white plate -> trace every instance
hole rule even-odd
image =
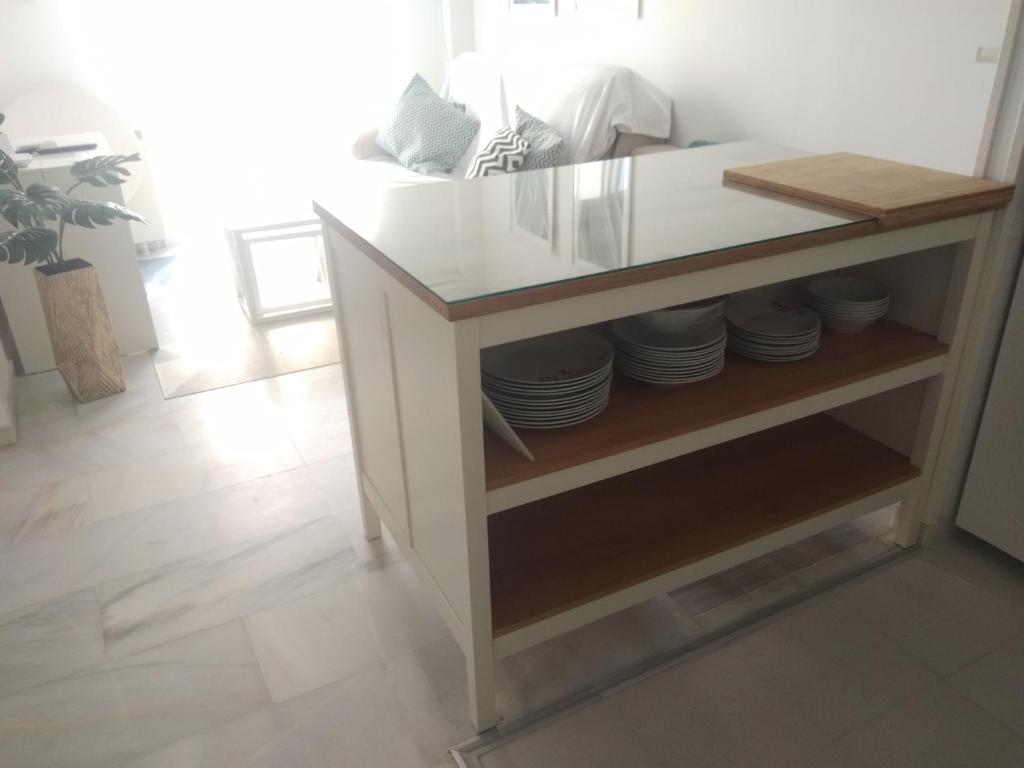
[[[764,299],[747,299],[736,302],[726,310],[726,319],[742,333],[777,339],[805,336],[821,329],[820,320],[815,310],[805,306],[781,301],[771,301]]]
[[[658,354],[638,349],[620,349],[616,359],[626,357],[655,364],[683,365],[697,363],[719,357],[727,345],[724,339],[723,342],[698,354],[674,355],[668,354]]]
[[[550,429],[571,426],[585,422],[601,414],[607,406],[608,401],[604,401],[596,410],[577,416],[554,420],[540,421],[514,419],[507,419],[510,425],[517,428],[534,429]]]
[[[546,386],[561,383],[572,383],[596,374],[610,364],[614,355],[614,350],[610,342],[595,332],[583,329],[567,331],[524,340],[482,350],[481,355],[481,368],[488,376],[508,382]]]
[[[624,371],[639,370],[653,373],[662,372],[671,375],[702,371],[719,364],[724,356],[724,352],[710,360],[694,365],[676,366],[651,364],[626,358],[619,358],[619,368]]]
[[[725,363],[724,358],[718,364],[701,373],[685,376],[676,376],[661,374],[650,374],[640,371],[632,371],[628,373],[624,372],[632,378],[647,383],[656,384],[671,385],[691,383],[708,379],[719,374],[724,369]]]
[[[599,372],[577,380],[540,385],[524,383],[500,379],[484,374],[482,378],[483,387],[525,397],[551,395],[576,392],[582,391],[599,385],[610,376],[612,367],[612,360]]]
[[[731,350],[738,355],[753,360],[767,362],[783,362],[803,360],[817,353],[819,347],[815,347],[799,353],[788,355],[774,355],[742,350]]]
[[[820,337],[820,330],[807,334],[796,336],[782,338],[749,334],[730,329],[729,341],[740,340],[754,344],[762,344],[768,346],[787,346],[804,343],[815,340]]]
[[[535,397],[525,397],[510,395],[500,392],[491,392],[489,395],[494,402],[517,407],[548,407],[586,402],[607,390],[610,384],[610,378],[598,386],[578,393],[562,394],[553,396]]]
[[[620,319],[613,322],[612,326],[615,336],[626,346],[634,346],[651,350],[672,351],[693,351],[719,343],[725,334],[724,324],[717,317],[675,332],[668,332],[652,328],[644,323],[641,318],[635,316]]]
[[[741,354],[754,354],[763,356],[780,357],[793,357],[818,348],[819,342],[813,342],[811,343],[783,349],[762,347],[750,345],[736,344],[730,345],[730,351]]]
[[[571,413],[587,409],[608,398],[609,394],[605,391],[597,394],[585,401],[547,406],[526,406],[495,402],[495,406],[502,414],[511,414],[521,416],[533,416],[542,417],[552,415]]]

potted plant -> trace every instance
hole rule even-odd
[[[118,220],[144,221],[143,217],[115,203],[83,200],[70,195],[81,184],[99,187],[122,184],[131,174],[123,165],[140,159],[139,155],[96,156],[73,164],[70,171],[76,182],[65,192],[50,184],[34,183],[25,188],[20,184],[16,165],[9,155],[0,150],[0,215],[15,229],[0,233],[0,263],[35,266],[35,277],[57,366],[72,394],[81,402],[96,400],[126,390],[118,350],[95,269],[88,261],[76,258],[66,259],[63,248],[65,226],[70,225],[90,228],[109,225]]]

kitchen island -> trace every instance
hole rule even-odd
[[[324,222],[366,536],[380,536],[382,520],[419,575],[467,658],[470,718],[479,731],[496,725],[493,686],[494,661],[653,597],[887,506],[896,506],[892,537],[903,546],[915,546],[927,521],[928,493],[979,269],[979,254],[993,214],[1012,197],[1013,187],[892,165],[865,165],[865,174],[883,174],[879,200],[846,199],[825,165],[823,185],[812,167],[781,175],[772,164],[752,179],[723,179],[727,170],[809,158],[807,153],[751,142],[737,143],[459,182],[386,190],[328,191],[313,206]],[[893,296],[889,316],[856,335],[824,333],[818,353],[798,362],[764,363],[731,356],[717,377],[677,387],[654,387],[616,375],[607,409],[591,421],[562,429],[518,431],[532,461],[483,426],[481,349],[698,300],[750,292],[797,301],[808,278],[837,270],[882,282]],[[842,179],[856,179],[856,161],[845,156]]]

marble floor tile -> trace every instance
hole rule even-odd
[[[357,580],[353,579],[337,586],[249,615],[246,621],[260,665],[274,701],[282,702],[380,664],[383,656],[371,630],[369,615]]]
[[[757,767],[785,766],[795,760],[823,749],[831,743],[827,734],[782,692],[760,678],[748,648],[737,644],[725,644],[696,654],[685,661],[605,698],[612,719],[627,724],[641,738],[656,761],[666,765],[704,766]]]
[[[18,768],[92,768],[107,768],[138,754],[266,706],[270,699],[242,622],[233,622],[110,664],[0,700],[0,755]]]
[[[833,598],[845,609],[861,617],[877,630],[895,640],[906,653],[922,661],[939,675],[948,675],[991,652],[1016,635],[1024,634],[1024,602],[1015,606],[1004,603],[955,575],[943,571],[918,557],[911,557],[882,568],[837,589]]]
[[[898,546],[875,537],[870,537],[859,541],[850,541],[848,547],[825,557],[795,572],[792,577],[804,587],[813,588],[824,586],[844,577],[859,568],[872,561],[900,551]]]
[[[947,540],[921,552],[921,559],[948,573],[954,574],[1007,604],[1012,605],[1024,605],[1024,563],[971,535],[961,532]]]
[[[817,761],[800,765],[840,766],[854,765],[866,768],[961,768],[977,766],[988,768],[1016,768],[1024,764],[1024,742],[989,714],[945,684],[940,682],[928,687],[883,715],[865,727],[855,731],[840,740],[831,753],[826,752]]]
[[[122,764],[119,768],[243,768],[319,768],[312,760],[301,740],[292,737],[300,723],[285,707],[269,706],[235,719],[223,725],[205,729],[133,758]]]
[[[411,656],[402,656],[384,665],[377,666],[333,684],[319,693],[329,695],[320,706],[302,715],[302,724],[293,737],[306,745],[317,766],[352,765],[379,768],[435,768],[452,764],[447,747],[465,737],[465,730],[453,730],[433,695],[422,670]]]
[[[833,739],[852,730],[899,703],[938,679],[925,665],[904,653],[896,642],[869,627],[860,615],[826,598],[793,608],[735,643],[754,666],[756,675],[775,690],[781,692]]]
[[[402,561],[361,572],[358,582],[370,629],[384,661],[447,636],[449,631],[434,605],[431,597],[410,566]]]
[[[213,490],[300,467],[304,462],[283,430],[276,428],[257,433],[252,431],[240,436],[237,442],[215,444],[164,455],[98,471],[88,476],[90,494],[97,502],[93,505],[94,515],[107,517],[199,495]]]
[[[674,768],[679,762],[665,762],[645,744],[643,740],[618,718],[610,704],[597,703],[592,706],[566,715],[557,721],[557,727],[542,727],[483,757],[480,762],[486,768],[621,768]]]
[[[96,666],[106,661],[100,621],[100,606],[92,590],[84,590],[61,598],[0,616],[0,698],[50,682]]]
[[[946,680],[949,684],[998,719],[1015,730],[1019,737],[1024,738],[1024,634],[1011,639],[1002,647],[962,669]]]
[[[698,624],[708,632],[722,630],[764,610],[770,609],[788,599],[804,593],[804,588],[791,574],[741,593],[735,598],[717,605],[703,612],[693,615]]]
[[[5,547],[48,536],[56,532],[86,524],[93,516],[92,499],[87,476],[78,476],[55,481],[38,486],[0,494],[0,550]]]
[[[813,563],[817,559],[793,545],[762,556],[729,570],[709,577],[671,593],[672,598],[689,614],[695,616],[722,604],[727,603],[755,589],[766,586],[790,575],[796,571]]]
[[[353,507],[355,491],[339,483],[336,497],[330,500],[308,474],[304,467],[173,503],[103,519],[86,526],[58,531],[49,536],[0,550],[0,611],[7,611],[45,601],[73,591],[227,547],[232,547],[332,515],[341,509]]]
[[[120,657],[336,585],[355,578],[356,559],[336,518],[330,517],[232,548],[226,548],[99,585],[97,591],[102,607],[102,624],[108,656]]]

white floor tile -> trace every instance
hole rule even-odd
[[[825,748],[830,742],[829,736],[790,699],[777,689],[761,680],[748,650],[741,645],[732,644],[710,650],[606,699],[615,717],[638,733],[657,760],[666,765],[705,766],[781,766]]]
[[[232,549],[225,548],[202,556],[176,562],[96,587],[102,606],[102,623],[108,656],[120,657],[327,588],[354,578],[355,558],[335,518],[323,518],[303,526]]]
[[[666,763],[647,750],[642,739],[624,724],[609,705],[598,703],[584,709],[564,716],[554,723],[527,734],[509,745],[487,755],[481,761],[485,768],[621,768],[626,765],[635,768],[662,768],[682,764],[682,761]]]
[[[358,581],[354,579],[340,585],[248,616],[246,620],[260,663],[274,702],[282,702],[365,670],[382,662],[384,658],[371,629],[368,611]]]
[[[884,768],[961,768],[977,766],[987,768],[1018,768],[1024,764],[1024,743],[1008,729],[973,703],[943,683],[935,683],[863,728],[852,733],[839,742],[839,748],[844,754],[842,765],[848,764]]]
[[[949,684],[1004,723],[1013,728],[1024,739],[1024,635],[1013,638],[1002,647],[956,673],[948,679]]]
[[[866,625],[861,616],[826,598],[794,609],[736,642],[756,669],[756,674],[776,691],[784,692],[788,699],[831,737],[837,737],[863,724],[935,681],[937,677],[923,664],[902,651],[896,642]]]
[[[922,661],[940,675],[950,674],[996,649],[1012,636],[1024,633],[1024,602],[1015,608],[1009,607],[981,589],[918,558],[907,558],[890,567],[883,568],[837,590],[835,598],[843,606],[883,633],[896,640],[906,653]]]
[[[242,623],[237,621],[126,659],[0,700],[0,743],[5,760],[19,768],[108,767],[155,747],[263,707],[270,699]]]
[[[101,664],[106,661],[100,621],[100,607],[94,592],[86,590],[0,616],[0,698],[68,676]]]

